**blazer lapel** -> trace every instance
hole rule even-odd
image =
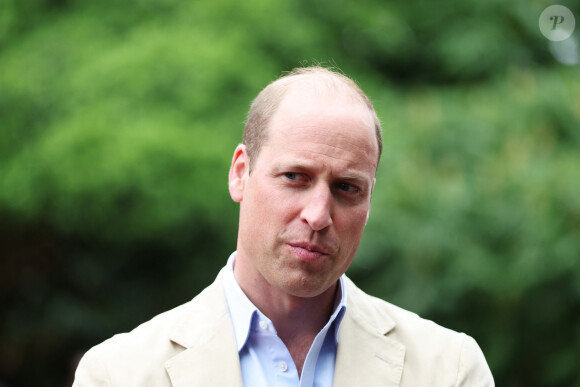
[[[405,354],[405,345],[387,336],[387,335],[395,326],[394,321],[387,315],[383,314],[378,316],[376,310],[368,305],[367,296],[349,280],[347,280],[348,306],[339,330],[337,355],[334,380],[334,387],[344,387],[356,385],[365,386],[365,385],[400,386]]]
[[[171,333],[170,339],[174,344],[184,347],[184,351],[166,361],[165,366],[174,387],[189,386],[243,386],[238,353],[236,347],[235,338],[221,282],[222,275],[221,271],[215,282],[198,295],[192,302],[186,313],[178,320]]]
[[[174,387],[197,386],[230,386],[234,387],[243,385],[238,353],[236,349],[235,338],[222,286],[221,271],[215,282],[193,299],[175,325],[170,333],[170,340],[177,346],[182,346],[184,350],[167,361],[165,366]],[[406,346],[386,335],[395,327],[395,322],[386,314],[377,315],[377,310],[368,304],[368,296],[347,279],[348,307],[340,327],[334,382],[335,387],[349,387],[355,385],[381,385],[395,387],[400,385]]]

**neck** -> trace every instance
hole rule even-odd
[[[293,347],[306,347],[306,354],[316,336],[328,321],[333,311],[338,282],[320,294],[312,297],[300,297],[286,292],[273,286],[264,279],[258,280],[252,276],[248,276],[244,266],[250,264],[249,262],[242,262],[243,258],[238,261],[238,255],[234,268],[234,275],[241,288],[254,305],[271,320],[275,327],[279,336],[291,352]]]
[[[234,270],[234,275],[241,288],[254,305],[265,315],[272,321],[280,337],[284,340],[286,333],[290,336],[294,336],[303,333],[311,332],[316,335],[324,326],[328,321],[333,311],[338,283],[332,286],[321,294],[313,297],[300,297],[286,293],[273,287],[269,284],[262,286],[248,286],[238,276]]]
[[[307,298],[298,297],[279,292],[260,293],[268,297],[260,297],[250,298],[254,303],[267,317],[271,319],[279,335],[284,342],[289,342],[294,338],[302,336],[312,336],[312,340],[328,321],[333,311],[333,309],[337,285],[335,284],[318,296]]]

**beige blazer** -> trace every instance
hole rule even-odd
[[[157,316],[128,333],[117,335],[94,347],[85,354],[77,369],[73,387],[98,386],[175,386],[243,386],[234,334],[222,286],[222,270],[214,283],[188,303]],[[334,386],[407,386],[412,387],[435,386],[494,386],[494,381],[481,350],[471,337],[439,326],[412,313],[366,294],[347,279],[348,307],[340,327],[334,382]]]

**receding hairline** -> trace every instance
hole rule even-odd
[[[302,86],[308,91],[315,93],[319,93],[335,91],[351,96],[356,100],[362,103],[368,108],[373,111],[375,111],[369,99],[356,82],[342,73],[319,66],[312,66],[314,67],[296,68],[269,84],[264,90],[271,88],[280,88],[281,92],[279,102],[281,102],[289,91],[295,91]]]
[[[362,103],[368,110],[374,123],[374,130],[378,148],[377,167],[382,153],[382,131],[380,121],[370,100],[355,81],[340,72],[320,66],[295,68],[271,83],[263,89],[253,101],[249,112],[244,131],[244,143],[247,147],[251,170],[252,159],[256,159],[262,147],[267,140],[271,120],[288,93],[303,88],[309,93],[352,97],[354,102]]]

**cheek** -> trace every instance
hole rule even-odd
[[[299,211],[300,203],[303,198],[298,194],[278,185],[274,182],[267,182],[258,189],[255,196],[256,204],[261,210],[262,213],[266,213],[267,216],[260,221],[264,222],[271,218],[278,220],[287,220],[292,217],[295,213]]]
[[[343,240],[348,241],[352,243],[356,242],[358,244],[362,236],[366,223],[368,210],[364,209],[356,209],[358,210],[347,211],[339,215],[335,216],[334,223],[338,233],[343,237]]]
[[[296,198],[290,197],[282,190],[263,184],[257,184],[250,189],[248,196],[244,199],[249,199],[242,205],[246,205],[246,213],[251,217],[253,226],[268,234],[279,232],[279,228],[292,220],[297,211],[297,203]]]

